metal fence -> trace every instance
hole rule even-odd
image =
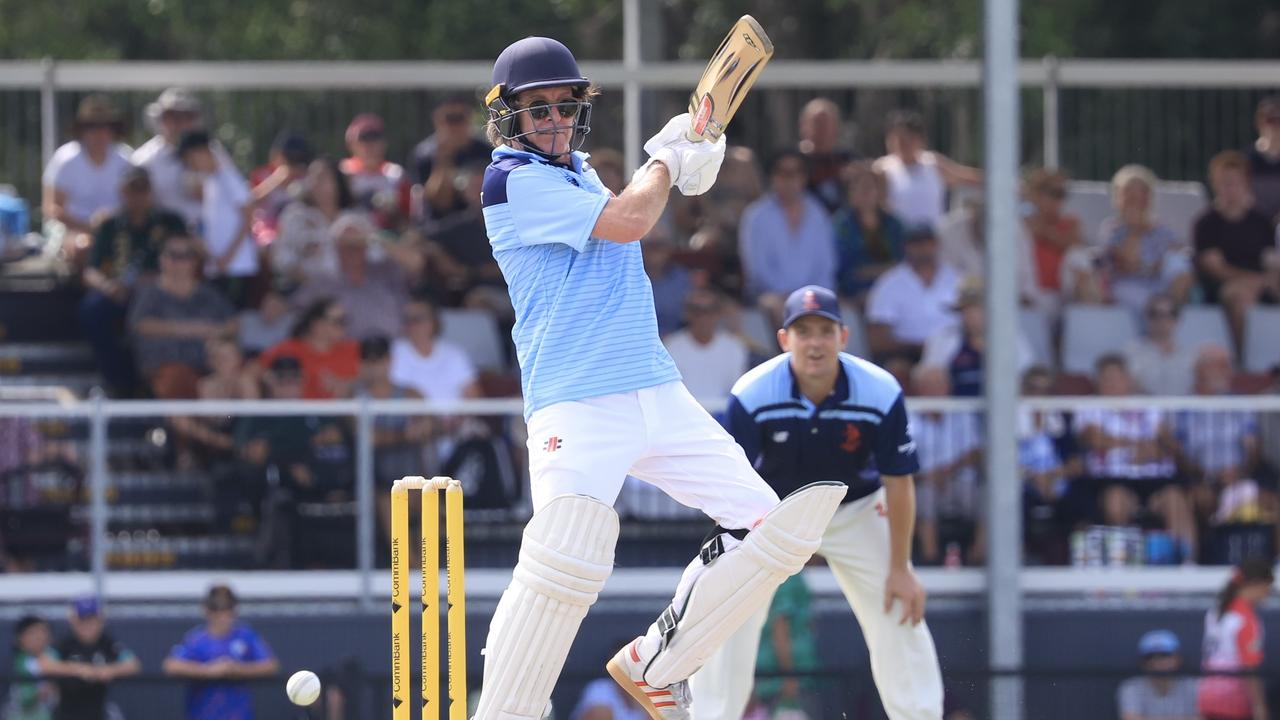
[[[387,117],[390,155],[401,161],[430,130],[430,109],[447,94],[476,94],[488,84],[488,62],[251,63],[45,62],[0,61],[0,183],[14,184],[25,198],[38,199],[41,167],[59,143],[65,141],[77,101],[91,91],[109,92],[132,120],[126,140],[138,145],[152,133],[142,122],[144,108],[165,86],[184,85],[202,91],[216,132],[245,171],[264,162],[271,139],[283,128],[306,134],[323,151],[342,154],[342,131],[356,112],[373,111]],[[1280,62],[1098,61],[1041,59],[1021,63],[1023,163],[1060,165],[1078,179],[1105,179],[1126,162],[1144,162],[1166,179],[1201,180],[1209,158],[1220,149],[1245,147],[1253,138],[1253,113],[1258,99],[1279,87]],[[767,153],[795,142],[798,110],[811,96],[830,96],[847,111],[845,142],[863,156],[881,155],[884,116],[893,108],[914,106],[924,114],[935,146],[965,162],[978,163],[982,158],[981,66],[969,61],[779,61],[770,65],[734,122],[733,140]],[[595,113],[590,147],[624,147],[631,165],[638,164],[640,141],[668,114],[681,111],[702,67],[695,62],[590,62],[584,69],[608,91]]]

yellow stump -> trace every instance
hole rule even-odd
[[[421,491],[422,499],[421,511],[422,619],[422,720],[439,716],[440,700],[439,696],[440,652],[438,597],[439,590],[439,494],[435,487],[424,485]]]
[[[392,617],[391,640],[392,666],[392,704],[394,720],[410,720],[410,706],[408,694],[411,683],[411,665],[408,647],[409,637],[409,600],[408,579],[409,569],[408,546],[408,496],[405,488],[396,483],[391,491],[391,549]]]
[[[448,609],[447,613],[448,629],[448,692],[450,703],[449,720],[467,720],[465,602],[463,520],[463,495],[461,486],[455,481],[450,481],[446,493],[446,525],[448,586],[447,591]]]

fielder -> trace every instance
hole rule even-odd
[[[831,481],[802,489],[782,501],[751,467],[738,444],[690,396],[658,336],[652,293],[637,242],[656,224],[672,186],[691,196],[712,186],[724,156],[725,141],[693,143],[683,138],[689,116],[676,116],[644,146],[651,157],[618,197],[607,191],[578,148],[590,129],[591,100],[596,93],[567,48],[553,39],[530,37],[512,44],[498,56],[488,96],[488,136],[495,146],[483,183],[482,209],[493,252],[506,279],[517,318],[512,332],[522,376],[534,514],[526,528],[513,578],[495,610],[486,644],[483,686],[474,720],[535,720],[542,718],[578,627],[611,572],[619,522],[612,507],[628,474],[656,485],[681,503],[704,510],[720,526],[683,574],[672,603],[650,627],[609,661],[608,671],[654,720],[687,719],[690,697],[686,681],[741,624],[764,607],[778,585],[807,562],[847,488]]]
[[[850,491],[823,534],[819,553],[827,560],[860,625],[868,645],[874,681],[890,720],[941,720],[944,691],[933,641],[924,621],[925,594],[910,565],[915,506],[913,473],[918,467],[900,386],[889,373],[865,360],[840,352],[849,339],[835,294],[825,288],[809,286],[793,292],[786,302],[784,326],[776,335],[784,353],[747,372],[733,387],[729,407],[729,429],[764,478],[781,494],[815,480],[837,480],[848,484]],[[696,720],[741,719],[752,690],[755,660],[767,612],[761,611],[748,621],[692,679]]]

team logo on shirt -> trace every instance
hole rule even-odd
[[[861,434],[857,426],[853,423],[846,423],[843,442],[840,447],[844,452],[851,453],[857,451],[860,446],[861,440]]]
[[[544,451],[549,453],[554,452],[561,448],[563,445],[562,439],[556,436],[552,436],[546,440],[543,445]]]

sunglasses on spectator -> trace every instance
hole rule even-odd
[[[561,119],[569,120],[575,118],[579,112],[581,105],[577,100],[570,99],[549,103],[541,100],[533,101],[526,108],[534,121],[540,121],[548,119],[553,107]]]
[[[384,139],[384,134],[379,131],[368,131],[360,133],[357,137],[357,140],[361,142],[376,142]]]

